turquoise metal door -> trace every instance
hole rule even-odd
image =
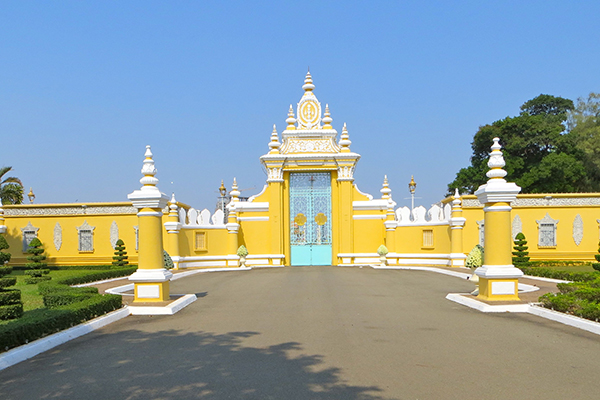
[[[308,265],[331,265],[332,259],[331,224],[331,173],[290,173],[290,228],[291,250],[291,266]]]

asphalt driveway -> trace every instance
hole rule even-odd
[[[0,372],[0,399],[405,399],[600,399],[600,337],[583,331],[530,315],[520,314],[484,314],[446,300],[446,293],[472,291],[472,284],[456,278],[428,272],[327,267],[290,267],[239,272],[202,273],[172,282],[172,293],[197,293],[199,300],[173,316],[155,317],[131,316]]]

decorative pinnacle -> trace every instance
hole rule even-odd
[[[452,203],[453,204],[453,208],[460,208],[461,202],[462,202],[460,196],[458,189],[457,187],[455,190]]]
[[[145,157],[141,171],[144,176],[140,179],[140,183],[141,183],[145,186],[155,186],[160,181],[154,177],[157,172],[157,168],[156,170],[153,159],[153,155],[151,151],[151,146],[147,144],[145,153]]]
[[[387,199],[391,198],[390,194],[392,191],[389,187],[387,175],[385,175],[382,189],[380,191],[382,194],[382,199]]]
[[[341,152],[350,152],[350,148],[349,147],[352,142],[349,139],[349,135],[347,130],[346,123],[344,123],[344,124],[340,138],[339,145],[342,146]]]
[[[304,82],[306,83],[301,87],[307,92],[308,92],[312,91],[315,87],[312,80],[312,75],[311,77],[310,71],[308,71]]]
[[[175,200],[175,195],[173,191],[172,196],[170,201],[169,208],[171,213],[176,213],[178,209],[177,202],[176,198]]]
[[[294,113],[292,105],[290,104],[288,115],[288,119],[287,117],[286,122],[288,125],[286,128],[286,130],[295,130],[296,128],[295,126],[296,120],[294,116]]]
[[[281,145],[278,139],[278,135],[275,123],[273,126],[273,130],[271,136],[271,140],[269,144],[269,146],[271,149],[269,153],[272,154],[278,154],[279,152],[279,148]]]
[[[322,121],[324,124],[323,129],[332,129],[332,125],[331,124],[332,120],[329,109],[328,104],[326,104],[324,116],[322,119]]]
[[[230,192],[231,197],[232,195],[232,200],[234,201],[238,201],[238,198],[241,193],[238,189],[236,178],[233,179],[232,189]]]
[[[487,177],[491,179],[501,179],[502,181],[506,181],[503,179],[507,174],[506,170],[501,169],[506,165],[501,150],[501,146],[499,143],[500,138],[496,137],[497,138],[493,138],[494,143],[491,147],[492,151],[490,154],[490,158],[487,164],[490,169],[486,174]]]

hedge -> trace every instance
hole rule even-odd
[[[123,267],[117,267],[110,265],[74,265],[64,266],[50,265],[45,268],[55,271],[56,270],[105,270],[120,269]],[[29,268],[22,266],[13,266],[12,268],[15,270],[28,270]],[[128,264],[128,267],[136,267],[137,265],[132,264]]]
[[[39,309],[29,312],[23,317],[4,325],[0,325],[0,351],[4,351],[68,328],[120,308],[122,301],[121,296],[108,294],[94,296],[79,302],[66,305],[51,309]]]
[[[518,266],[522,270],[524,274],[532,276],[537,276],[555,279],[565,280],[577,282],[585,282],[592,281],[596,279],[600,278],[600,274],[597,272],[571,272],[555,270],[550,268],[532,267],[526,267]]]
[[[59,284],[72,285],[82,284],[92,282],[103,280],[130,275],[136,271],[137,267],[129,267],[123,268],[106,270],[98,271],[86,272],[76,276],[67,277],[59,278],[55,279],[55,283]]]

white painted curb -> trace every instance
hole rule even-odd
[[[197,300],[196,294],[189,294],[183,296],[177,300],[167,306],[163,307],[143,306],[128,306],[130,311],[131,315],[172,315]]]
[[[529,304],[496,305],[490,305],[471,298],[469,298],[457,293],[451,293],[446,296],[446,299],[453,301],[460,304],[477,310],[483,312],[528,312]]]
[[[84,335],[130,315],[129,309],[125,307],[105,315],[65,330],[34,341],[28,344],[20,346],[0,355],[0,370],[4,369],[33,357],[39,354],[71,340]]]

